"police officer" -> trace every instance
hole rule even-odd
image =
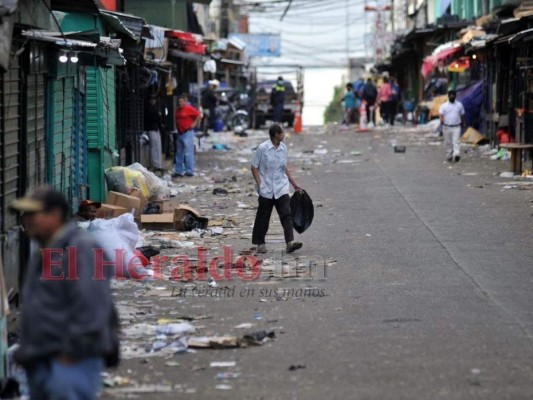
[[[282,123],[282,116],[284,107],[285,95],[285,88],[283,79],[280,75],[277,80],[272,89],[270,98],[271,104],[273,108],[273,120],[278,123]]]

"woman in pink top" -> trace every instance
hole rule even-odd
[[[392,97],[391,99],[392,90],[389,81],[388,77],[384,77],[383,82],[379,89],[378,96],[378,102],[380,109],[381,116],[385,123],[391,123],[391,119],[395,117],[394,116],[390,109],[391,107],[391,103]]]

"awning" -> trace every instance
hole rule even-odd
[[[76,12],[98,14],[100,12],[97,4],[95,0],[74,0],[76,1],[68,0],[51,0],[50,5],[51,9],[54,10],[66,12]]]
[[[146,22],[143,18],[128,14],[121,13],[101,10],[101,14],[105,21],[117,32],[127,35],[137,42],[139,42],[143,36],[143,29],[146,25]]]
[[[533,40],[533,29],[529,29],[520,32],[515,35],[509,41],[510,43],[514,43],[520,41],[528,42],[532,40]]]
[[[198,62],[203,62],[206,58],[202,55],[195,53],[191,53],[173,49],[169,51],[169,55],[172,57],[179,58],[191,61]]]
[[[461,73],[466,71],[470,66],[470,61],[469,57],[462,57],[458,59],[451,62],[448,66],[448,71],[451,72],[456,72]]]
[[[61,49],[83,52],[85,53],[89,52],[104,59],[108,65],[124,66],[126,62],[120,51],[120,41],[112,39],[110,40],[101,40],[97,43],[64,37],[61,32],[55,32],[35,30],[26,30],[22,32],[22,36],[32,40],[48,43],[56,46]]]
[[[455,41],[453,42],[449,42],[436,48],[433,53],[433,54],[424,58],[421,72],[424,78],[427,78],[433,69],[438,63],[439,61],[448,59],[455,54],[462,51],[463,47],[459,41]]]

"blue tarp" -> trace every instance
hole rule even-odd
[[[465,109],[465,118],[467,125],[479,130],[482,125],[481,122],[482,106],[483,96],[482,81],[478,81],[463,89],[457,90],[457,100],[461,102]]]

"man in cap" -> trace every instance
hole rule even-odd
[[[78,212],[73,216],[72,220],[76,222],[80,222],[91,221],[95,219],[97,214],[97,210],[102,207],[100,202],[94,202],[90,200],[85,200],[80,203],[78,208]]]
[[[447,157],[447,162],[460,162],[460,138],[462,130],[465,125],[465,121],[464,117],[465,113],[464,107],[462,103],[456,100],[456,90],[448,90],[448,101],[440,106],[439,111],[439,116],[441,123],[443,126],[443,134],[445,142]]]
[[[215,79],[208,82],[208,86],[204,92],[203,92],[201,105],[203,109],[203,136],[209,136],[208,131],[209,128],[213,129],[215,125],[216,119],[216,107],[218,103],[218,99],[215,93],[216,88],[219,86],[219,81]]]
[[[103,267],[96,251],[99,247],[93,238],[68,221],[69,206],[63,195],[49,187],[42,187],[11,204],[11,208],[21,213],[27,235],[37,242],[39,248],[30,258],[23,281],[20,334],[20,346],[14,357],[26,369],[31,399],[96,399],[100,388],[101,374],[104,366],[116,366],[118,362],[118,320],[108,281],[110,267]]]

